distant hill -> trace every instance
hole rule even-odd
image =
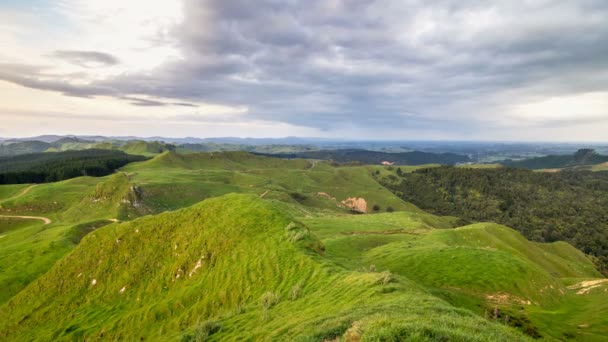
[[[119,147],[119,150],[123,151],[129,154],[149,156],[156,155],[164,152],[176,150],[176,146],[171,144],[167,144],[162,142],[156,141],[151,142],[139,140],[135,140],[133,141],[129,141],[125,144]]]
[[[0,156],[10,156],[23,154],[44,152],[54,146],[48,142],[38,141],[25,141],[19,142],[7,143],[0,145]]]
[[[552,155],[541,157],[526,159],[518,161],[508,160],[501,162],[503,165],[511,167],[531,169],[558,169],[600,164],[608,161],[608,156],[599,155],[592,149],[581,149],[572,155]]]
[[[57,146],[62,146],[60,145],[71,143],[71,144],[75,143],[90,144],[95,142],[91,140],[86,140],[74,137],[64,137],[53,142],[52,145]]]
[[[204,142],[206,143],[187,143],[178,145],[178,151],[183,153],[196,152],[210,152],[233,151],[243,151],[264,154],[272,154],[291,153],[311,151],[318,151],[319,147],[312,145],[285,145],[281,144],[259,145],[234,144],[224,143]]]
[[[337,162],[344,163],[359,162],[363,164],[380,164],[384,162],[388,162],[388,164],[401,165],[416,165],[433,164],[454,165],[460,163],[470,162],[469,156],[450,153],[431,153],[415,151],[411,152],[392,153],[354,149],[342,149],[336,150],[315,151],[284,154],[263,154],[263,155],[281,158],[297,158],[310,159],[331,160]]]

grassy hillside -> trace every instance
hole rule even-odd
[[[389,207],[399,210],[420,211],[414,206],[404,202],[379,185],[372,177],[369,170],[363,167],[351,168],[335,168],[325,163],[310,163],[306,161],[291,161],[255,156],[241,152],[182,155],[174,153],[167,153],[145,162],[135,163],[116,174],[101,178],[83,177],[61,182],[33,186],[27,185],[0,185],[0,215],[20,215],[45,217],[53,222],[48,225],[40,226],[41,220],[32,221],[36,226],[0,239],[0,269],[6,270],[4,278],[0,277],[0,285],[11,289],[4,292],[4,299],[9,298],[34,279],[48,270],[56,260],[72,249],[78,240],[72,236],[78,236],[111,219],[129,220],[145,215],[183,208],[199,202],[204,199],[233,192],[248,193],[280,200],[290,204],[285,209],[305,216],[316,211],[330,211],[349,212],[339,202],[350,197],[363,197],[371,203],[379,203],[384,210]],[[317,192],[324,192],[333,198],[322,196]]]
[[[303,160],[286,160],[253,155],[243,152],[189,154],[166,153],[146,162],[132,164],[124,168],[138,188],[142,205],[152,212],[172,210],[196,203],[203,199],[233,192],[256,194],[311,208],[333,210],[344,208],[341,202],[350,198],[363,198],[366,202],[370,212],[375,204],[385,209],[416,211],[420,209],[401,200],[376,182],[372,176],[373,169],[365,167],[335,167],[326,162],[319,162]]]
[[[306,227],[283,213],[280,206],[250,195],[231,195],[209,200],[185,210],[108,226],[88,235],[75,250],[55,265],[52,270],[8,302],[0,312],[0,335],[5,339],[105,340],[170,339],[195,340],[197,336],[207,335],[214,340],[240,340],[244,339],[321,341],[341,336],[366,340],[422,339],[433,340],[524,341],[524,337],[513,330],[451,306],[402,277],[386,273],[350,271],[334,266],[323,257],[323,248]]]
[[[429,215],[381,186],[376,179],[395,185],[420,167],[332,166],[329,162],[270,158],[239,152],[181,154],[166,152],[146,161],[129,164],[116,174],[100,178],[82,177],[63,182],[35,185],[0,186],[0,215],[42,216],[52,221],[9,218],[0,219],[0,288],[5,289],[0,300],[0,340],[201,340],[258,340],[325,341],[341,336],[344,341],[442,340],[515,341],[541,335],[548,340],[573,338],[600,342],[608,333],[608,286],[588,257],[563,241],[548,244],[529,241],[511,228],[489,223],[466,225],[458,217]],[[342,202],[350,198],[365,199],[368,215],[356,215]],[[457,169],[463,172],[496,172],[500,171]]]
[[[127,141],[124,145],[120,145],[119,149],[129,154],[138,155],[149,156],[153,156],[168,151],[175,151],[176,147],[173,145],[155,141],[151,142],[135,140],[131,141]]]
[[[325,245],[325,257],[340,266],[355,271],[388,271],[408,279],[455,306],[466,308],[493,321],[495,309],[499,320],[516,327],[532,336],[541,336],[549,340],[575,338],[579,340],[601,341],[608,331],[608,322],[604,317],[608,311],[608,299],[605,295],[608,285],[608,280],[602,278],[589,258],[568,244],[561,242],[548,244],[531,242],[515,231],[503,226],[485,223],[449,229],[455,223],[453,218],[403,212],[399,213],[361,216],[343,216],[323,215],[303,220]],[[580,295],[581,287],[571,286],[589,279],[603,284]]]
[[[8,185],[0,186],[4,193],[0,199],[0,216],[27,216],[44,217],[52,223],[46,224],[40,219],[25,219],[10,217],[0,217],[0,286],[3,290],[0,296],[0,303],[4,302],[45,272],[59,259],[74,248],[83,234],[100,226],[110,223],[110,219],[115,219],[126,205],[121,199],[121,191],[128,191],[129,187],[123,174],[101,178],[83,177],[61,182],[33,186],[27,185]]]

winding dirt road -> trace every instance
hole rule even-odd
[[[53,222],[48,218],[44,217],[30,216],[23,216],[15,215],[17,216],[4,215],[0,215],[0,218],[8,218],[27,219],[40,220],[44,222],[46,226],[47,225]]]
[[[44,217],[32,216],[10,215],[0,215],[0,218],[6,218],[27,219],[40,220],[44,222],[45,225],[51,224],[52,222],[53,221],[48,218]],[[28,187],[23,190],[18,194],[4,200],[0,200],[0,202],[3,202],[19,198],[26,195],[30,190],[37,186],[37,184]],[[2,208],[1,204],[0,203],[0,208]]]

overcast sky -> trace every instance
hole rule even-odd
[[[608,2],[604,0],[529,0],[493,1],[471,0],[282,0],[4,0],[0,2],[0,136],[9,137],[48,134],[156,135],[178,137],[246,136],[251,137],[310,136],[335,138],[587,141],[608,141]]]

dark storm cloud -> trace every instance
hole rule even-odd
[[[34,77],[19,77],[0,72],[0,78],[31,87],[54,90],[77,96],[143,94],[173,99],[177,102],[205,101],[209,103],[249,107],[249,118],[278,121],[321,129],[334,129],[343,125],[353,125],[364,128],[420,128],[471,131],[479,127],[495,125],[506,105],[530,99],[608,90],[608,3],[604,1],[512,1],[438,0],[430,1],[264,0],[258,1],[186,0],[184,7],[185,20],[173,31],[184,59],[161,66],[152,72],[125,75],[75,89],[60,82],[36,81]],[[164,105],[156,103],[126,98],[138,105]]]
[[[88,68],[91,67],[110,66],[115,65],[120,63],[119,59],[109,54],[103,52],[93,51],[84,51],[64,50],[60,50],[53,53],[52,54],[53,57],[65,60],[73,64]]]

